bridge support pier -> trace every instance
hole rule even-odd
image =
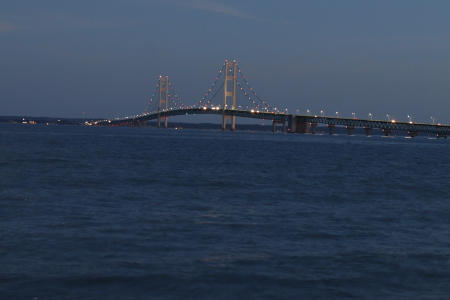
[[[366,131],[366,136],[370,136],[370,135],[372,128],[368,127],[364,127],[365,133]]]
[[[236,130],[235,119],[237,117],[230,115],[226,115],[224,111],[222,123],[222,131],[226,131],[227,129],[226,130],[227,123],[226,121],[229,117],[231,120],[231,126],[230,131],[234,131]]]
[[[329,135],[333,135],[333,129],[337,126],[333,124],[327,124],[327,126],[329,129]]]
[[[352,135],[353,129],[354,131],[354,126],[346,126],[347,132],[348,130],[348,135]]]
[[[160,127],[161,129],[161,121],[164,120],[164,128],[167,129],[168,127],[168,120],[167,116],[160,117],[158,114],[157,125],[158,130]]]
[[[276,132],[276,125],[278,124],[282,124],[283,128],[283,133],[287,132],[286,131],[286,122],[284,121],[277,121],[273,120],[273,122],[272,127],[273,125],[272,131],[275,132]]]
[[[293,133],[297,133],[308,134],[310,129],[311,124],[309,118],[300,116],[299,116],[292,115],[288,117],[288,122],[289,132]]]
[[[408,135],[412,138],[415,138],[413,137],[418,136],[418,132],[412,131],[408,131]]]
[[[392,133],[392,129],[382,129],[382,133],[383,132],[385,136],[390,136]]]
[[[142,122],[139,120],[133,120],[131,124],[129,125],[132,127],[145,127],[145,121],[142,121]]]
[[[310,124],[311,128],[311,132],[312,134],[316,134],[316,129],[318,125],[318,123],[312,123]]]
[[[441,138],[439,137],[444,137],[446,140],[448,136],[449,135],[438,133],[436,135],[437,139]]]

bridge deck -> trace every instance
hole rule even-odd
[[[445,125],[421,123],[403,122],[346,118],[289,114],[281,113],[276,113],[267,111],[227,109],[225,110],[217,108],[189,108],[187,109],[174,109],[142,115],[130,117],[99,121],[94,124],[100,126],[133,126],[151,120],[157,120],[159,115],[160,118],[183,115],[210,114],[225,115],[248,118],[271,120],[275,122],[286,122],[291,125],[293,118],[303,122],[308,122],[313,124],[340,125],[350,127],[358,127],[389,130],[401,130],[411,132],[418,132],[433,133],[442,136],[450,135],[450,125]]]

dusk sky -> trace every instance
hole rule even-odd
[[[147,106],[160,75],[167,76],[182,101],[189,106],[198,103],[212,85],[225,60],[236,61],[246,79],[261,99],[280,110],[304,113],[309,110],[312,114],[334,116],[337,111],[341,117],[367,118],[370,112],[374,119],[386,120],[387,116],[400,121],[409,121],[431,123],[433,116],[438,123],[450,124],[450,0],[378,0],[245,0],[167,0],[49,1],[1,0],[0,5],[0,115],[12,116],[81,117],[109,118],[141,114]]]

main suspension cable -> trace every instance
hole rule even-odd
[[[223,66],[211,87],[206,94],[195,106],[199,107],[200,106],[201,106],[203,101],[207,98],[213,89],[215,85],[219,79],[225,67],[225,62]],[[209,104],[212,100],[212,99],[207,102]],[[216,91],[216,94],[214,96],[218,93]],[[203,104],[206,105],[208,104]]]
[[[216,92],[212,97],[211,99],[207,101],[207,104],[210,104],[211,102],[220,91],[221,91],[224,84],[223,81],[221,85],[219,88]]]
[[[147,106],[144,111],[144,115],[149,113],[148,109],[154,100],[156,94],[158,90],[159,84],[159,80],[158,83],[157,82],[156,87],[152,96],[150,99],[150,100]],[[154,105],[151,111],[155,108],[155,105]]]
[[[249,89],[258,100],[263,104],[265,109],[272,110],[271,106],[266,103],[266,102],[259,98],[259,96],[253,90],[253,89],[249,84],[243,75],[239,67],[236,65],[237,68],[239,73],[240,73],[241,77],[244,81]],[[252,103],[256,104],[256,102],[250,99],[246,93],[245,94]],[[259,107],[261,106],[259,105],[258,105]],[[242,88],[241,89],[242,91]]]
[[[184,103],[183,103],[174,90],[170,81],[169,82],[169,87],[170,89],[173,93],[176,101],[178,101],[178,103],[175,102],[172,97],[170,98],[175,106],[175,107],[180,108],[184,108],[185,110],[186,106]]]

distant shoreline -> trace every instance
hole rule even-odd
[[[66,118],[44,117],[20,116],[0,116],[0,123],[11,123],[32,124],[36,124],[69,125],[83,125],[84,121],[101,120],[101,118],[92,119],[84,118],[86,119],[80,118]]]

